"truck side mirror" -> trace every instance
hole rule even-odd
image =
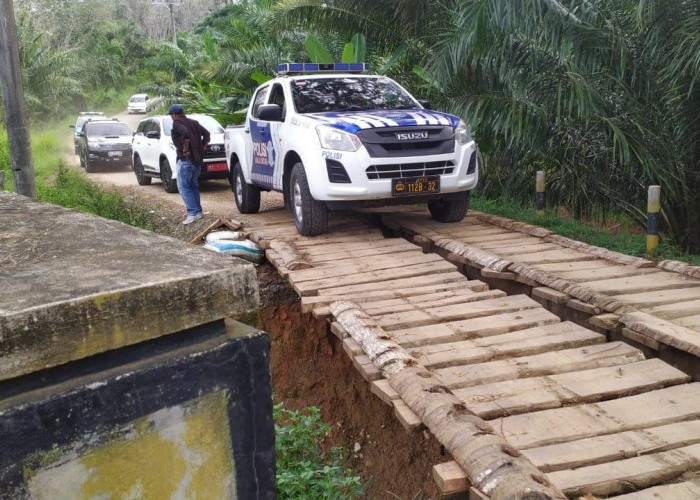
[[[420,100],[418,101],[423,107],[424,108],[429,110],[433,108],[432,107],[430,101],[426,100]]]
[[[258,119],[266,121],[282,121],[282,112],[280,106],[277,104],[268,104],[266,105],[261,105],[258,110]]]

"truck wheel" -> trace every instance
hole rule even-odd
[[[256,186],[246,183],[239,161],[233,166],[232,183],[232,189],[236,205],[240,214],[248,214],[257,213],[260,208],[260,191]]]
[[[312,236],[322,234],[327,230],[328,220],[328,212],[324,203],[316,200],[312,197],[309,189],[308,182],[302,163],[296,163],[292,170],[290,178],[290,199],[292,207],[292,213],[298,233],[304,236]]]
[[[83,155],[78,152],[79,159],[81,168],[85,169],[85,163]]]
[[[87,155],[86,154],[82,162],[86,173],[93,173],[95,170],[94,166],[92,165],[87,157]]]
[[[133,170],[134,170],[138,185],[144,186],[145,185],[150,185],[152,181],[152,177],[145,175],[143,166],[139,156],[135,156],[133,162]]]
[[[160,165],[160,171],[161,179],[163,186],[164,190],[169,193],[178,193],[177,180],[172,178],[172,173],[170,165],[168,159],[162,158]]]
[[[469,207],[470,195],[470,191],[465,191],[467,192],[460,193],[459,197],[449,200],[432,200],[428,202],[428,207],[431,215],[434,220],[445,223],[462,221],[467,213]]]

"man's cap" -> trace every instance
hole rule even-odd
[[[181,104],[173,104],[169,109],[168,114],[180,114],[184,113],[184,110]]]

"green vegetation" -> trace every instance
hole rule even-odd
[[[342,448],[332,448],[327,454],[319,446],[330,429],[322,421],[318,407],[311,407],[298,411],[284,409],[282,403],[274,406],[274,412],[276,437],[277,491],[280,499],[339,500],[358,498],[363,494],[359,476],[351,475],[344,465]]]
[[[66,136],[60,131],[67,130],[67,125],[62,122],[56,127],[32,134],[32,150],[35,167],[37,193],[39,200],[95,214],[107,218],[123,222],[133,226],[164,233],[168,232],[167,225],[163,224],[157,214],[137,203],[128,202],[118,192],[105,189],[88,180],[81,172],[67,168],[61,159],[65,153],[62,149],[59,137]],[[10,160],[6,133],[1,133],[0,138],[0,170],[6,173],[6,189],[12,190],[12,176],[10,168]]]

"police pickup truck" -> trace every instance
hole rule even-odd
[[[257,88],[250,103],[244,125],[226,127],[224,142],[235,202],[241,213],[255,213],[260,209],[260,191],[282,191],[286,208],[291,210],[298,233],[309,236],[326,232],[328,210],[343,210],[369,206],[426,203],[433,219],[444,223],[463,220],[468,210],[470,191],[476,186],[478,178],[477,147],[464,122],[455,116],[431,110],[426,102],[422,104],[394,81],[384,76],[361,74],[368,66],[364,63],[340,64],[286,63],[278,65],[278,76]]]

